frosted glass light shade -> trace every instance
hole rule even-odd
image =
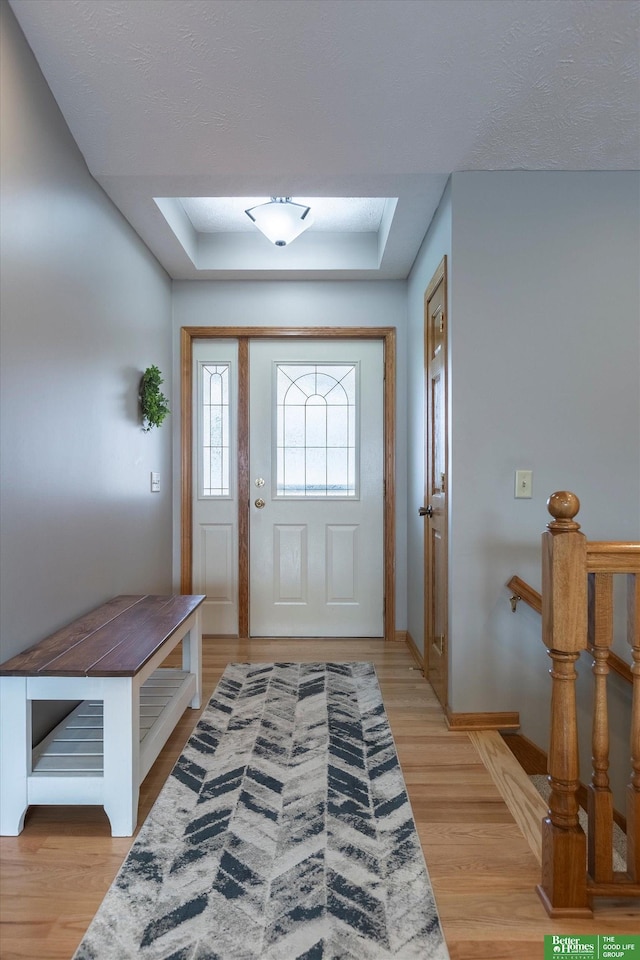
[[[245,212],[263,234],[274,244],[281,247],[290,243],[310,226],[313,221],[311,214],[310,207],[294,203],[287,197],[272,197],[269,202],[249,208]]]

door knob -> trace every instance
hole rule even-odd
[[[260,509],[264,508],[265,504],[265,500],[262,498],[258,498],[255,500],[255,504],[256,508]]]
[[[419,508],[419,515],[424,516],[433,517],[433,508],[430,504],[429,506]]]

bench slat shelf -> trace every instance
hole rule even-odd
[[[139,787],[186,707],[199,708],[201,693],[201,638],[200,607],[204,596],[118,596],[0,666],[0,834],[14,836],[22,830],[26,809],[30,803],[103,804],[110,820],[113,836],[130,836],[136,827]],[[31,700],[79,700],[83,701],[39,744],[31,749]],[[182,641],[182,669],[159,667],[168,654]]]
[[[88,771],[102,771],[104,750],[103,737],[103,710],[101,701],[83,701],[32,751],[32,772],[34,776],[56,774],[74,776]],[[162,720],[162,714],[186,682],[190,687],[189,674],[177,669],[159,668],[140,688],[140,743],[142,748],[145,737],[156,721]]]

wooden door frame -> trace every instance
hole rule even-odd
[[[193,377],[192,346],[195,339],[232,339],[238,341],[238,515],[239,573],[239,637],[249,637],[249,511],[241,505],[249,503],[248,445],[249,439],[248,383],[249,377],[249,342],[254,339],[276,338],[379,340],[384,344],[384,501],[383,512],[384,534],[384,636],[386,640],[395,640],[395,434],[396,386],[396,332],[394,327],[351,328],[339,327],[182,327],[180,332],[181,420],[181,593],[192,593],[193,483]]]

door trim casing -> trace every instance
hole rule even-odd
[[[394,327],[313,327],[182,327],[180,333],[181,416],[180,420],[181,438],[181,527],[180,531],[181,573],[180,587],[183,594],[192,593],[192,509],[193,463],[192,346],[195,339],[235,339],[239,344],[238,472],[239,601],[239,637],[244,638],[249,636],[249,582],[248,509],[249,495],[248,450],[249,435],[248,378],[249,342],[253,339],[273,338],[382,340],[384,348],[384,547],[384,636],[386,640],[395,640],[395,472],[396,332]]]

